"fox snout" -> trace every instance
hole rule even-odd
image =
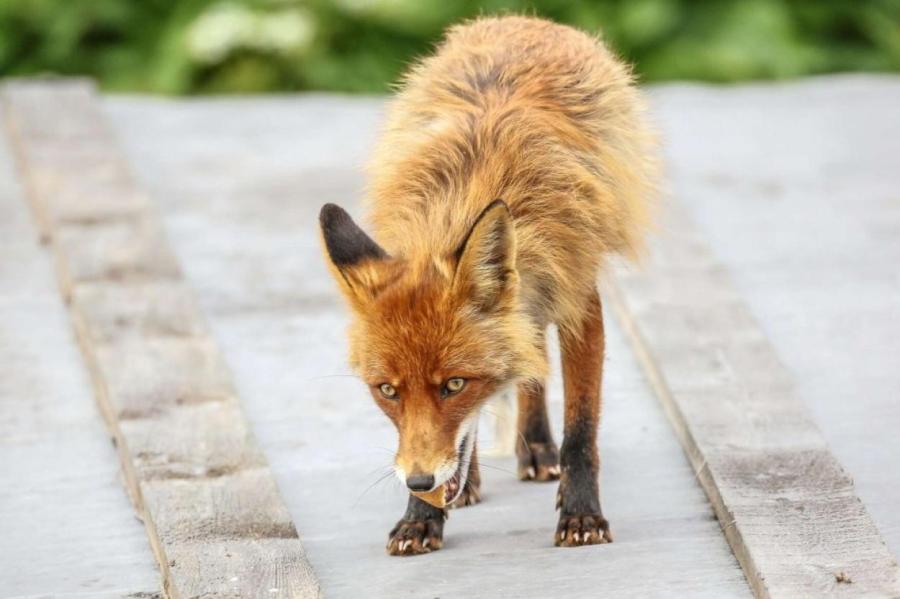
[[[413,494],[436,507],[443,508],[458,498],[467,481],[469,467],[473,459],[477,429],[477,410],[460,422],[456,427],[432,428],[412,434],[402,426],[398,427],[401,439],[395,465],[397,475]]]
[[[458,466],[458,451],[451,441],[435,446],[420,437],[407,442],[401,432],[401,442],[395,461],[395,471],[400,481],[408,487],[410,491],[421,492],[430,491],[450,478]]]

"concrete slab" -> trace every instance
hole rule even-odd
[[[687,462],[618,329],[610,324],[604,425],[601,433],[604,505],[616,534],[616,544],[571,550],[552,548],[555,486],[516,482],[512,460],[488,460],[484,472],[485,503],[452,513],[447,526],[445,550],[420,558],[394,559],[383,553],[387,532],[402,512],[405,494],[391,478],[377,482],[390,463],[395,438],[390,426],[346,368],[343,332],[347,318],[320,257],[315,218],[321,204],[331,200],[355,209],[361,188],[359,167],[372,140],[381,107],[380,100],[306,96],[263,99],[168,101],[114,98],[106,106],[139,174],[161,206],[168,234],[209,318],[212,331],[223,349],[260,444],[268,457],[326,594],[333,597],[414,595],[520,597],[595,592],[621,596],[748,596],[750,592]],[[556,375],[549,388],[552,417],[557,431],[561,422],[561,385]]]

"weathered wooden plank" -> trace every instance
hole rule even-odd
[[[792,382],[749,311],[683,212],[674,203],[667,213],[662,230],[644,270],[619,269],[608,282],[605,295],[626,332],[711,501],[728,540],[756,594],[761,597],[900,596],[900,569],[855,493],[852,480],[834,458],[802,402],[794,394]]]
[[[238,402],[228,372],[164,238],[155,213],[129,175],[91,89],[82,82],[10,83],[2,91],[8,126],[36,215],[55,255],[60,286],[70,304],[72,321],[93,381],[97,399],[117,444],[128,489],[144,523],[163,576],[165,592],[172,597],[318,597],[318,582],[308,564],[291,517],[280,496],[266,460],[253,439]]]
[[[95,343],[112,343],[129,334],[135,334],[139,337],[183,337],[202,336],[208,333],[202,314],[192,292],[179,281],[164,281],[136,282],[126,285],[101,281],[93,283],[85,282],[76,287],[70,300],[77,309],[86,327],[86,332]]]
[[[654,102],[667,146],[668,186],[676,192],[716,256],[728,268],[735,285],[795,381],[796,393],[809,407],[833,454],[853,478],[855,489],[893,554],[900,557],[900,468],[896,467],[900,448],[900,377],[897,373],[900,350],[900,203],[897,192],[900,187],[900,119],[896,107],[900,92],[900,75],[854,75],[819,77],[785,83],[736,86],[728,89],[681,85],[653,90]]]
[[[4,102],[4,116],[10,131],[30,140],[30,144],[15,144],[13,150],[18,156],[20,164],[29,164],[29,175],[22,180],[43,240],[48,239],[53,225],[63,222],[87,222],[137,214],[146,204],[146,200],[137,188],[129,184],[130,175],[125,164],[117,158],[115,148],[106,142],[110,135],[108,125],[98,118],[80,119],[72,115],[91,115],[94,90],[92,84],[85,79],[53,82],[55,93],[51,98],[45,92],[43,86],[26,82],[6,84],[6,89],[15,89],[15,101]],[[67,112],[56,112],[58,105],[66,105]],[[107,193],[112,189],[116,190],[116,194]]]
[[[105,102],[141,178],[160,203],[170,239],[209,318],[210,325],[234,373],[235,382],[328,597],[493,597],[542,599],[549,597],[682,597],[719,599],[751,596],[750,589],[672,432],[616,324],[609,325],[602,446],[604,507],[617,538],[613,544],[566,551],[553,547],[555,484],[522,483],[515,477],[515,459],[483,459],[483,504],[450,513],[443,551],[410,560],[396,560],[384,555],[385,536],[404,509],[407,495],[393,476],[377,481],[389,468],[397,439],[392,425],[366,396],[363,383],[349,375],[346,363],[346,316],[316,244],[318,210],[323,202],[335,201],[356,212],[363,182],[360,170],[384,104],[382,99],[304,95],[273,98],[174,101],[145,98],[110,98]],[[558,441],[562,426],[563,402],[554,334],[549,337],[553,374],[548,382],[550,417]],[[493,424],[493,408],[482,423]]]
[[[266,463],[256,446],[248,441],[248,433],[233,402],[212,402],[179,409],[176,416],[165,410],[156,417],[121,420],[119,424],[124,436],[128,437],[135,466],[144,480],[186,479],[224,476],[235,473],[247,468],[263,468]]]
[[[139,213],[149,202],[142,192],[135,188],[116,196],[109,193],[110,188],[120,190],[130,185],[130,175],[107,146],[100,145],[96,139],[80,139],[69,142],[77,145],[79,150],[76,154],[65,149],[45,144],[21,149],[24,158],[31,166],[30,187],[35,198],[42,198],[47,210],[46,219],[53,218],[55,222],[90,222],[94,220],[131,216]]]
[[[233,402],[234,392],[227,369],[214,343],[209,338],[165,339],[127,339],[114,343],[91,345],[93,364],[104,383],[105,392],[118,420],[124,420],[150,417],[182,407],[210,402]]]
[[[543,548],[550,530],[532,530],[545,519],[553,488],[526,489],[492,467],[485,471],[487,503],[451,515],[452,551],[435,553],[423,563],[385,561],[377,546],[403,498],[389,483],[377,486],[359,501],[356,481],[373,472],[394,441],[389,426],[362,401],[350,378],[328,376],[344,371],[343,316],[332,316],[335,303],[315,240],[315,213],[323,201],[349,202],[361,194],[356,165],[363,162],[382,100],[331,96],[283,96],[276,98],[178,102],[136,97],[107,99],[107,107],[130,148],[145,182],[164,205],[169,234],[201,297],[280,481],[326,589],[337,595],[395,596],[409,592],[411,581],[442,579],[422,589],[446,595],[548,596],[592,590],[611,596],[727,596],[717,581],[726,567],[710,558],[716,544],[695,542],[699,505],[685,505],[669,431],[630,374],[631,359],[612,325],[603,430],[604,500],[618,539],[599,553],[562,554]],[[670,87],[654,90],[655,107],[667,129],[673,176],[707,222],[716,209],[720,248],[742,246],[745,276],[753,285],[763,265],[781,264],[778,276],[761,278],[770,288],[764,325],[769,337],[780,314],[782,337],[793,337],[793,352],[812,356],[805,369],[810,404],[829,392],[833,400],[830,443],[853,447],[857,493],[863,494],[861,479],[869,481],[868,509],[881,501],[886,535],[897,502],[892,468],[897,445],[892,432],[895,351],[871,356],[872,340],[897,337],[889,319],[896,311],[892,264],[885,244],[895,212],[894,155],[884,129],[899,79],[854,77],[735,88]],[[691,251],[690,239],[653,258],[650,270]],[[664,316],[656,326],[697,335],[697,328]],[[871,252],[861,255],[857,237],[864,231],[872,237]],[[795,338],[795,326],[804,322],[818,335]],[[776,147],[777,160],[759,158],[759,147]],[[818,376],[821,369],[837,364],[842,375]],[[740,417],[744,410],[739,396],[727,405]],[[670,283],[686,294],[691,289],[670,277]],[[294,394],[302,387],[305,398],[301,409]],[[860,311],[878,301],[881,312]],[[706,401],[723,401],[714,389]],[[846,343],[835,348],[835,333]],[[728,334],[744,335],[742,325]],[[867,375],[868,387],[855,386]],[[725,425],[722,437],[736,432]],[[700,254],[707,241],[698,236]],[[789,297],[795,307],[780,307]]]
[[[150,216],[111,220],[98,216],[96,222],[81,224],[61,224],[52,229],[53,244],[59,248],[56,257],[62,291],[66,298],[70,297],[76,283],[103,280],[123,280],[136,281],[177,279],[180,275],[177,262],[165,243],[159,224]]]
[[[144,531],[121,484],[117,457],[92,397],[90,380],[81,365],[65,307],[58,293],[51,257],[37,241],[35,230],[12,167],[12,160],[4,139],[0,135],[0,557],[0,595],[7,597],[52,597],[150,598],[159,596],[160,577]]]

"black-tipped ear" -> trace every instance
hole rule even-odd
[[[482,309],[491,309],[507,296],[507,292],[514,289],[517,278],[515,233],[511,215],[506,203],[498,199],[489,204],[478,217],[456,252],[457,266],[454,278],[456,286]]]
[[[347,212],[337,205],[329,203],[323,206],[320,213],[320,224],[327,251],[333,264],[340,269],[345,267],[354,265],[366,259],[384,259],[388,257],[387,253],[360,228],[352,219]]]

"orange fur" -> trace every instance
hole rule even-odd
[[[452,28],[435,55],[412,68],[389,112],[386,127],[370,164],[369,208],[375,236],[389,252],[411,257],[442,256],[454,251],[483,207],[499,197],[510,207],[515,223],[523,302],[541,324],[552,321],[567,329],[577,326],[605,255],[615,251],[631,257],[639,253],[655,179],[654,140],[643,121],[644,106],[630,72],[598,40],[568,27],[528,17],[486,18]]]
[[[576,344],[587,314],[596,309],[596,277],[611,252],[633,256],[639,253],[655,176],[653,140],[643,121],[643,104],[628,68],[616,59],[599,40],[573,29],[530,17],[482,18],[451,29],[435,54],[412,67],[389,111],[386,126],[371,163],[367,203],[376,244],[363,239],[336,207],[323,211],[323,229],[334,272],[355,313],[350,333],[351,363],[373,390],[374,397],[401,432],[397,464],[406,471],[433,472],[456,457],[455,439],[460,425],[501,385],[545,377],[547,368],[542,331],[553,322]],[[440,399],[441,384],[452,376],[471,381],[458,396]],[[377,386],[388,382],[397,389],[399,401],[382,397]]]

